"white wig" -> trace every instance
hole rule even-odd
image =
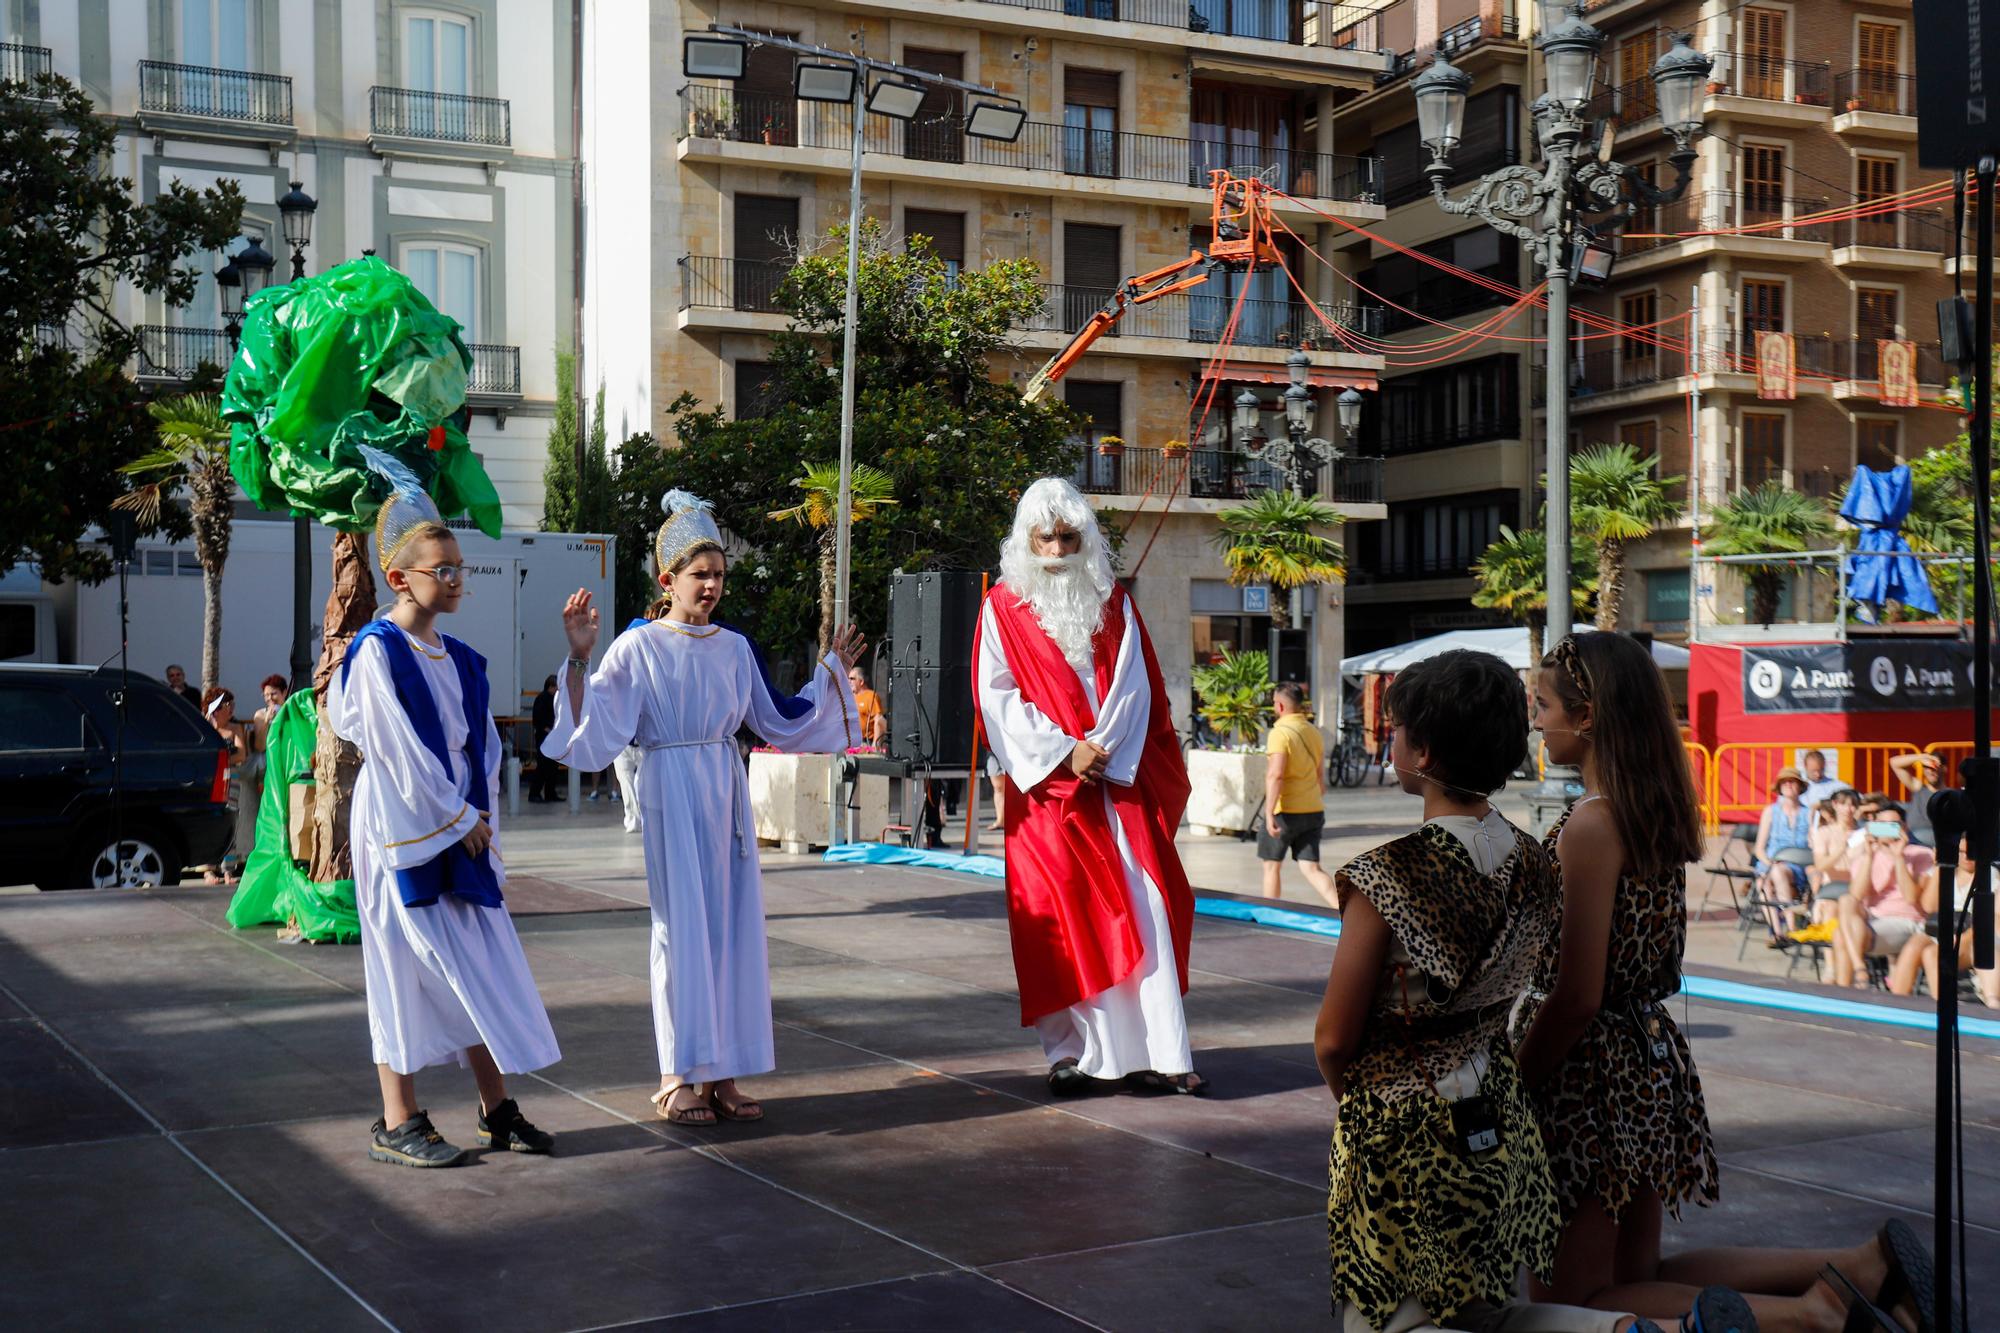
[[[1089,581],[1100,602],[1108,600],[1116,584],[1108,552],[1094,509],[1071,481],[1057,477],[1043,477],[1030,485],[1020,500],[1011,531],[1002,544],[1000,566],[1003,581],[1023,595],[1039,583],[1039,569],[1035,566],[1032,542],[1035,531],[1047,532],[1060,523],[1080,533],[1080,552]]]

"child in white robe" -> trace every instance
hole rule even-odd
[[[751,640],[713,620],[727,570],[719,532],[704,503],[677,490],[665,498],[671,516],[656,539],[655,557],[671,609],[617,636],[594,674],[587,669],[599,632],[589,593],[579,590],[563,608],[571,656],[559,678],[556,725],[542,744],[545,756],[585,768],[602,766],[634,742],[643,754],[638,786],[652,919],[651,976],[661,1086],[653,1101],[662,1119],[690,1126],[762,1119],[763,1107],[736,1088],[736,1078],[767,1072],[775,1065],[761,882],[746,777],[733,736],[745,723],[770,745],[789,752],[838,751],[859,742],[858,715],[844,672],[863,648],[851,626],[841,631],[798,697],[778,695]]]
[[[457,542],[422,492],[399,492],[384,508],[377,530],[382,567],[397,604],[356,637],[329,694],[333,727],[364,754],[352,802],[351,843],[372,1045],[383,1097],[384,1116],[371,1127],[370,1158],[417,1167],[455,1167],[466,1152],[446,1141],[414,1099],[415,1071],[453,1059],[472,1070],[480,1095],[478,1143],[519,1152],[549,1154],[555,1138],[527,1121],[505,1089],[504,1073],[522,1073],[554,1063],[561,1055],[499,887],[505,880],[494,833],[500,745],[490,711],[483,660],[465,644],[436,631],[436,616],[457,610],[465,572]]]

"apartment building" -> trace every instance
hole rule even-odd
[[[1280,0],[976,0],[922,9],[897,0],[703,4],[595,4],[586,41],[586,385],[605,385],[610,429],[668,431],[665,409],[683,390],[734,412],[754,412],[772,333],[784,326],[773,300],[795,247],[815,245],[848,214],[850,109],[795,98],[793,53],[759,45],[734,85],[681,77],[682,37],[718,22],[988,86],[1025,107],[1028,122],[1012,144],[966,136],[961,95],[935,89],[913,122],[868,116],[863,132],[864,210],[896,245],[923,234],[949,262],[976,265],[1014,256],[1035,259],[1047,280],[1047,306],[995,368],[1022,383],[1109,299],[1119,282],[1208,246],[1211,169],[1261,173],[1292,197],[1281,208],[1290,273],[1339,320],[1363,320],[1320,259],[1346,222],[1382,219],[1377,166],[1335,139],[1333,108],[1340,95],[1371,87],[1388,62],[1371,8]],[[1232,438],[1230,403],[1248,386],[1265,400],[1267,433],[1281,434],[1285,357],[1305,348],[1323,436],[1338,437],[1333,398],[1349,386],[1373,390],[1380,359],[1345,351],[1278,270],[1241,278],[1217,273],[1206,286],[1135,309],[1058,387],[1090,425],[1078,441],[1077,481],[1130,527],[1129,559],[1152,547],[1132,588],[1153,632],[1179,720],[1185,722],[1190,667],[1222,647],[1263,647],[1268,620],[1257,590],[1229,588],[1210,540],[1218,513],[1284,480]],[[1342,649],[1340,590],[1327,590],[1296,608],[1312,630],[1285,671],[1329,683]],[[1374,460],[1349,459],[1324,466],[1311,487],[1344,508],[1348,538],[1381,512]],[[1190,405],[1211,380],[1218,407],[1192,440]],[[1234,341],[1218,356],[1218,340],[1240,296],[1242,314]],[[1170,440],[1193,445],[1185,462],[1162,452]],[[1109,435],[1125,441],[1122,453],[1097,447]]]
[[[1932,206],[1882,218],[1791,224],[1791,220],[1913,189],[1941,178],[1916,168],[1910,5],[1896,0],[1745,4],[1708,0],[1594,0],[1582,16],[1606,34],[1590,121],[1610,133],[1615,156],[1661,186],[1672,181],[1671,142],[1659,120],[1649,69],[1679,30],[1715,62],[1703,104],[1705,130],[1685,197],[1632,220],[1608,284],[1574,290],[1574,310],[1641,327],[1667,321],[1653,336],[1609,336],[1580,317],[1571,328],[1570,447],[1620,440],[1659,455],[1663,474],[1685,478],[1677,498],[1706,507],[1767,478],[1830,497],[1860,464],[1884,467],[1947,440],[1958,424],[1950,413],[1884,403],[1877,347],[1885,340],[1913,341],[1920,398],[1934,402],[1951,372],[1938,358],[1933,302],[1949,293],[1950,210]],[[1392,356],[1363,432],[1363,450],[1386,454],[1387,521],[1361,534],[1348,595],[1348,638],[1355,651],[1450,628],[1503,622],[1471,605],[1468,566],[1504,525],[1538,522],[1543,464],[1544,361],[1539,320],[1523,314],[1494,337],[1426,353],[1453,335],[1426,320],[1467,327],[1493,314],[1505,298],[1395,252],[1388,240],[1524,289],[1542,278],[1517,242],[1435,207],[1425,175],[1408,78],[1440,51],[1474,78],[1463,142],[1452,158],[1454,194],[1484,172],[1536,158],[1529,106],[1543,86],[1533,29],[1540,7],[1518,0],[1400,0],[1379,16],[1395,58],[1378,86],[1335,107],[1336,135],[1381,160],[1388,214],[1373,240],[1352,236],[1339,256],[1361,302],[1379,301],[1390,337],[1413,350]],[[1689,531],[1685,524],[1634,551],[1625,624],[1677,636],[1689,623]],[[1791,333],[1798,375],[1793,399],[1759,399],[1754,367],[1758,332]],[[1706,606],[1703,622],[1732,618],[1733,606]]]
[[[439,309],[459,320],[475,360],[468,395],[471,443],[498,487],[507,527],[535,528],[542,517],[542,467],[555,390],[554,349],[572,339],[576,283],[572,73],[575,44],[572,0],[379,0],[367,4],[311,0],[7,0],[0,4],[0,73],[15,79],[51,70],[77,84],[122,128],[112,168],[149,201],[176,180],[198,187],[232,179],[247,200],[242,227],[278,260],[271,281],[286,281],[292,268],[277,206],[296,180],[318,202],[304,264],[314,274],[371,250],[409,275]],[[203,364],[226,365],[234,352],[213,275],[226,256],[197,256],[200,287],[193,305],[176,310],[127,288],[117,294],[117,311],[141,332],[140,382],[170,388]]]

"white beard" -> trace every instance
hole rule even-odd
[[[1092,663],[1092,638],[1102,623],[1106,598],[1100,597],[1091,577],[1085,553],[1059,557],[1030,557],[1026,586],[1017,590],[1037,617],[1037,621],[1073,667],[1086,670]]]

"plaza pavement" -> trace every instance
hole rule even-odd
[[[999,884],[963,875],[765,856],[779,1072],[748,1083],[769,1108],[765,1124],[690,1131],[652,1118],[653,1063],[640,852],[606,803],[577,816],[536,806],[503,828],[514,878],[508,895],[566,1058],[513,1086],[530,1117],[562,1136],[555,1159],[477,1152],[465,1168],[425,1173],[368,1162],[364,1128],[378,1112],[355,948],[290,946],[222,924],[226,892],[192,886],[146,893],[0,894],[0,1206],[9,1223],[0,1255],[0,1328],[577,1330],[610,1327],[715,1330],[1285,1329],[1325,1327],[1324,1170],[1333,1109],[1310,1059],[1309,1036],[1333,947],[1326,939],[1204,918],[1197,920],[1189,1017],[1212,1097],[1048,1100],[1034,1042],[1020,1029]],[[1852,1242],[1893,1213],[1928,1229],[1931,1053],[1920,1032],[1698,1000],[1684,1006],[1723,1159],[1723,1203],[1669,1228],[1669,1245]],[[1964,1103],[1975,1311],[1994,1319],[2000,1295],[2000,1042],[1966,1041]],[[420,1096],[450,1137],[470,1143],[475,1106],[469,1076],[445,1068],[420,1075]],[[1255,858],[1243,844],[1213,843],[1188,850],[1198,885],[1249,890]],[[1408,824],[1406,797],[1342,794],[1342,829]]]

